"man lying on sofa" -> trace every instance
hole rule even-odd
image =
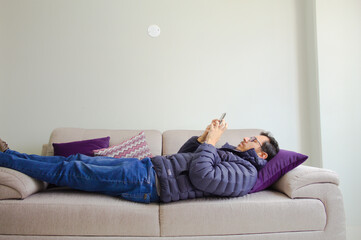
[[[10,149],[6,143],[0,139],[0,166],[13,169],[21,172],[36,179],[60,186],[66,186],[76,189],[116,196],[130,201],[146,203],[153,202],[168,202],[208,196],[221,196],[236,197],[245,195],[250,191],[256,182],[258,171],[273,157],[279,152],[278,142],[267,132],[263,132],[258,136],[244,138],[237,147],[226,144],[220,149],[214,147],[228,126],[225,121],[213,120],[201,136],[190,138],[181,148],[177,154],[166,156],[157,156],[140,160],[133,158],[90,157],[82,154],[72,155],[68,157],[58,156],[43,156],[22,154]]]

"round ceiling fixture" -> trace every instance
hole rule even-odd
[[[148,28],[148,32],[149,36],[154,37],[158,37],[160,34],[160,30],[159,26],[155,25],[150,25]]]

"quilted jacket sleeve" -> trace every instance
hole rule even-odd
[[[226,154],[222,157],[218,154],[217,149],[212,145],[204,143],[200,145],[196,151],[196,155],[190,164],[189,173],[189,177],[193,185],[198,189],[219,196],[241,196],[247,194],[256,181],[257,173],[256,169],[248,162],[232,155],[231,156]]]
[[[195,152],[200,145],[201,144],[197,141],[198,137],[199,136],[193,136],[186,142],[183,145],[178,152],[179,153],[191,153]]]

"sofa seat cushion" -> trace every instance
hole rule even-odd
[[[214,198],[196,199],[165,204],[160,204],[160,214],[161,236],[198,236],[261,233],[310,231],[323,231],[326,225],[326,216],[324,206],[320,200],[316,199],[291,199],[285,195],[275,191],[267,190],[237,198]]]
[[[115,197],[67,189],[56,188],[44,191],[31,196],[23,200],[4,200],[0,201],[0,234],[33,235],[67,235],[72,236],[77,235],[110,236],[159,236],[159,204],[143,204],[126,201]]]

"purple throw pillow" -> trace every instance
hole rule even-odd
[[[276,156],[269,160],[267,164],[259,171],[256,183],[252,189],[249,193],[257,192],[265,189],[270,186],[274,183],[285,174],[289,171],[293,169],[307,160],[308,156],[298,153],[291,151],[284,150],[280,150],[276,155]]]
[[[108,137],[78,141],[71,142],[65,143],[54,143],[52,144],[54,148],[54,155],[59,156],[63,156],[67,157],[71,155],[79,153],[82,154],[89,156],[94,156],[93,151],[94,150],[102,148],[108,148],[109,146],[110,137],[108,135]]]

